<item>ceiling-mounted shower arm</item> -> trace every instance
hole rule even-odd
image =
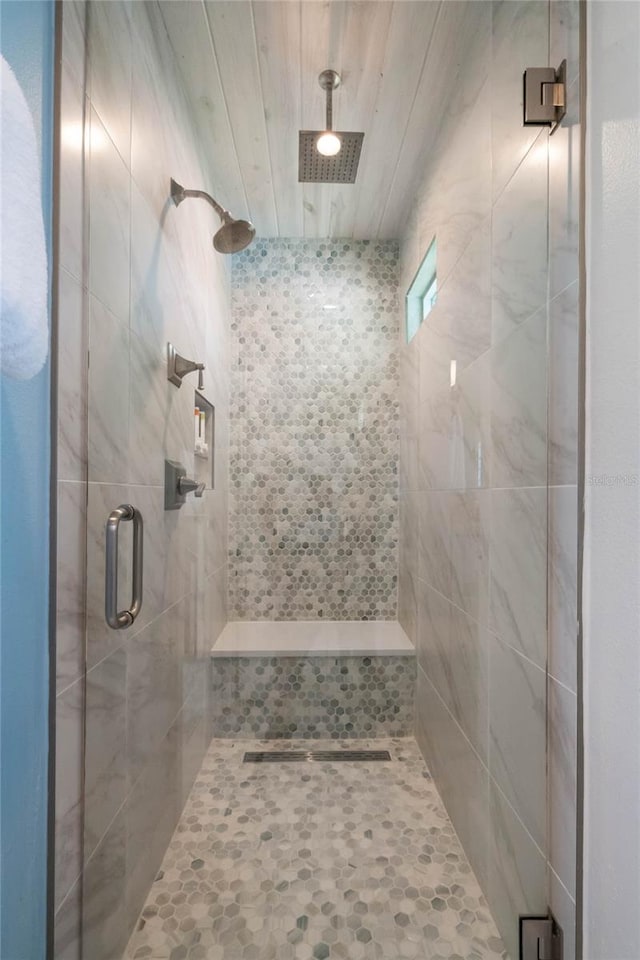
[[[177,207],[183,200],[190,198],[200,198],[206,200],[213,208],[223,221],[227,222],[230,218],[230,213],[221,206],[211,195],[204,191],[200,190],[189,190],[184,188],[176,181],[172,177],[171,182],[171,197]]]
[[[333,91],[339,86],[341,81],[338,73],[334,70],[330,69],[326,69],[320,73],[318,80],[321,88],[325,90],[326,96],[326,131],[333,131],[332,102]]]

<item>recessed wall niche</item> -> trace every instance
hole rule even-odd
[[[200,483],[205,482],[207,489],[214,489],[215,485],[215,407],[196,389],[194,399],[194,478]]]

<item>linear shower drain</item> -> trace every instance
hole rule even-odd
[[[300,762],[378,761],[391,761],[391,756],[388,750],[322,750],[318,751],[279,751],[245,752],[243,762],[247,763]]]

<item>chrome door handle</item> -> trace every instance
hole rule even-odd
[[[132,624],[140,612],[143,600],[143,541],[144,535],[142,514],[130,504],[123,504],[110,513],[106,525],[105,603],[105,617],[108,624],[114,630],[127,628]],[[118,535],[120,521],[133,521],[133,563],[131,608],[118,612]]]

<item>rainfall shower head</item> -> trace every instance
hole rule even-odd
[[[206,200],[218,214],[222,221],[222,225],[213,237],[214,248],[219,252],[225,254],[233,254],[245,249],[255,237],[255,227],[247,220],[236,220],[212,197],[204,191],[198,190],[188,190],[184,188],[173,179],[171,179],[171,197],[177,207],[185,198],[201,198]]]
[[[351,183],[355,182],[365,133],[333,131],[332,122],[332,93],[340,85],[340,77],[335,70],[326,69],[318,76],[319,84],[326,94],[326,127],[324,131],[299,130],[299,182],[330,183]]]

